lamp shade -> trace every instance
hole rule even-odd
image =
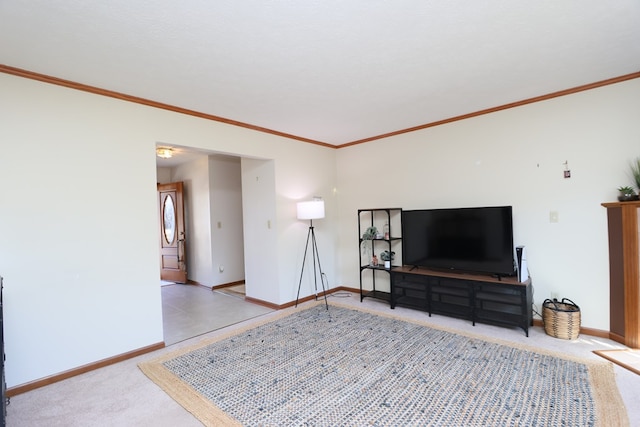
[[[312,200],[314,201],[297,202],[297,218],[302,220],[307,219],[317,219],[324,218],[325,214],[324,205],[324,200]]]

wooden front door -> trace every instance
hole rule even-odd
[[[177,183],[161,184],[157,184],[160,222],[159,239],[160,245],[161,280],[170,281],[180,283],[186,283],[187,279],[187,272],[185,254],[185,241],[186,237],[185,232],[184,217],[183,194],[183,182],[175,182]]]

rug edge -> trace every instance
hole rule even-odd
[[[161,363],[155,362],[143,362],[138,364],[139,369],[154,383],[158,386],[171,398],[183,408],[204,424],[208,426],[217,426],[221,425],[242,427],[242,424],[205,398],[168,370]]]
[[[207,338],[192,344],[169,352],[138,364],[139,369],[153,382],[157,384],[166,394],[206,425],[228,425],[239,426],[243,425],[206,399],[164,367],[163,363],[176,357],[263,325],[312,308],[324,302],[315,301],[302,306],[273,313],[262,319],[250,321],[247,325],[237,328],[215,337]],[[516,343],[432,324],[426,321],[407,318],[397,314],[380,312],[366,307],[359,307],[332,301],[328,305],[399,320],[475,339],[530,351],[584,364],[587,368],[591,379],[596,407],[597,426],[614,426],[629,427],[628,414],[616,383],[613,363],[606,360],[593,360],[537,348],[526,344]],[[199,416],[204,412],[208,416]]]
[[[623,400],[616,382],[614,368],[610,362],[605,364],[595,364],[588,367],[592,386],[595,397],[597,424],[603,426],[615,426],[626,427],[630,425],[628,416],[628,412]]]
[[[605,360],[599,361],[538,348],[525,344],[516,343],[505,340],[488,337],[437,325],[421,320],[411,319],[392,313],[384,313],[364,307],[357,307],[333,301],[331,305],[404,321],[435,329],[497,344],[504,345],[583,364],[587,367],[593,388],[595,397],[597,425],[605,427],[612,426],[629,427],[628,412],[621,395],[615,379],[615,374],[612,362]]]
[[[546,349],[534,347],[533,345],[513,342],[505,339],[501,339],[475,333],[460,330],[450,327],[433,324],[428,321],[408,318],[392,313],[385,313],[364,307],[357,307],[338,302],[330,302],[330,305],[334,305],[343,308],[355,310],[371,314],[404,321],[438,330],[488,342],[503,345],[544,355],[556,357],[565,360],[572,361],[584,364],[588,366],[595,365],[610,365],[610,362],[603,360],[586,359],[588,358],[553,351]]]
[[[181,347],[158,356],[150,360],[140,363],[151,363],[156,362],[161,363],[174,358],[183,354],[223,340],[246,331],[285,317],[292,315],[297,312],[307,310],[319,305],[324,302],[319,301],[315,301],[310,304],[294,308],[270,313],[247,320],[248,324],[233,327],[237,325],[231,325],[230,330],[214,337],[203,337],[200,341]]]
[[[280,312],[269,313],[263,320],[250,319],[248,324],[238,328],[232,328],[227,332],[211,338],[206,338],[187,346],[170,351],[147,361],[140,362],[137,366],[149,379],[163,390],[167,395],[204,424],[208,426],[217,426],[221,425],[242,427],[242,424],[193,389],[164,367],[163,363],[181,355],[220,341],[270,322],[278,320],[304,310],[310,309],[320,304],[322,301],[315,301],[309,304]]]

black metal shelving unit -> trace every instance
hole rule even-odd
[[[358,209],[359,258],[359,268],[360,296],[361,302],[365,297],[369,297],[384,300],[390,302],[390,292],[380,290],[376,288],[376,274],[388,274],[394,268],[399,267],[396,264],[402,265],[401,258],[399,253],[401,248],[401,220],[402,208],[374,208],[372,209]],[[383,250],[387,250],[390,252],[396,252],[396,257],[389,268],[385,268],[384,261],[380,260],[380,264],[376,266],[371,264],[371,260],[367,257],[363,257],[362,246],[364,241],[371,244],[372,254],[378,254]],[[363,235],[366,229],[371,226],[375,226],[382,235],[371,239],[363,239]],[[367,290],[363,289],[363,275],[365,271],[371,271],[371,290]],[[386,223],[388,227],[388,235],[384,236],[384,226]]]

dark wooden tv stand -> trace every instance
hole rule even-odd
[[[528,338],[528,329],[533,323],[531,278],[524,282],[518,282],[516,277],[496,277],[485,275],[433,270],[420,267],[403,266],[391,270],[391,289],[390,302],[392,310],[398,305],[427,311],[430,315],[434,313],[471,320],[474,326],[476,322],[507,326],[521,327]]]

